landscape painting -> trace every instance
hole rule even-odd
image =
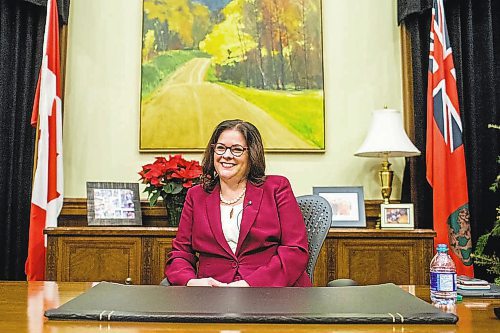
[[[204,149],[215,126],[223,120],[239,118],[254,123],[261,133],[266,151],[302,151],[320,152],[325,150],[325,119],[324,108],[321,0],[144,0],[140,124],[140,151],[199,151]]]

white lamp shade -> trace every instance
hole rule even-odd
[[[373,116],[371,125],[368,133],[363,143],[354,155],[362,157],[408,157],[420,155],[420,152],[409,139],[403,127],[401,112],[391,109],[373,110]]]

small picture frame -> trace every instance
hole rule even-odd
[[[87,220],[89,226],[142,226],[142,217],[140,204],[139,189],[138,183],[101,182],[87,182]]]
[[[414,229],[414,209],[413,204],[381,204],[381,228],[394,229]]]
[[[363,186],[353,186],[351,187],[313,187],[313,193],[324,198],[329,202],[332,209],[332,220],[331,227],[366,227],[366,223],[364,197]]]

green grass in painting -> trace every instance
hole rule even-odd
[[[205,81],[215,83],[219,83],[219,80],[216,75],[215,70],[213,65],[211,66],[209,66],[206,76]]]
[[[324,148],[324,124],[323,101],[322,91],[267,91],[256,89],[239,87],[223,83],[218,83],[241,97],[264,110],[274,118],[300,137],[320,148]]]
[[[147,63],[143,63],[141,67],[142,72],[141,83],[141,95],[143,100],[147,98],[152,92],[160,86],[163,79],[168,78],[171,73],[172,73],[185,63],[194,58],[201,58],[208,57],[205,53],[195,50],[175,50],[173,51],[167,51],[160,54]]]

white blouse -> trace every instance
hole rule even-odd
[[[226,240],[234,254],[238,243],[240,227],[242,217],[243,203],[233,206],[220,204],[222,229]],[[231,218],[231,208],[234,211]]]

